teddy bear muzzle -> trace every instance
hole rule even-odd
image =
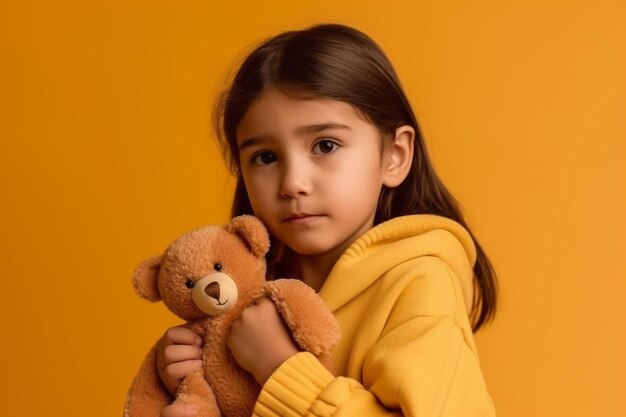
[[[212,316],[217,316],[227,311],[236,304],[238,296],[238,292],[236,284],[226,273],[217,272],[205,276],[195,283],[192,292],[192,299],[198,308],[205,313]]]

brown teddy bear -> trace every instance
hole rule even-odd
[[[332,371],[329,350],[339,339],[339,327],[334,317],[314,291],[301,281],[293,279],[265,280],[266,268],[265,255],[269,248],[269,239],[267,231],[261,222],[253,216],[234,217],[226,226],[208,226],[188,233],[171,243],[162,256],[151,257],[138,266],[133,277],[134,286],[140,296],[152,302],[162,300],[171,311],[187,322],[185,325],[203,337],[203,368],[189,375],[180,385],[175,400],[168,392],[159,379],[156,368],[156,347],[152,348],[143,363],[127,395],[124,417],[158,417],[163,407],[174,400],[199,406],[201,416],[250,417],[260,388],[252,375],[239,366],[229,351],[226,341],[232,324],[242,311],[260,297],[266,296],[272,300],[300,349],[313,353]]]

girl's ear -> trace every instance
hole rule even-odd
[[[412,163],[414,150],[415,130],[410,125],[405,125],[396,129],[395,136],[392,141],[385,143],[383,166],[383,184],[389,188],[394,188],[401,184],[407,176],[410,170]]]
[[[136,291],[139,296],[149,301],[154,302],[159,301],[161,298],[158,288],[158,284],[157,280],[159,271],[161,264],[161,256],[153,256],[141,262],[135,270],[132,281]]]

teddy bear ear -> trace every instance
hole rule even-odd
[[[250,215],[241,215],[243,216],[234,217],[225,227],[226,231],[239,235],[249,246],[253,254],[257,257],[262,257],[268,252],[270,244],[269,237],[267,230],[261,221],[255,217]]]
[[[161,264],[161,256],[153,256],[141,262],[135,270],[132,281],[136,291],[139,296],[149,301],[154,302],[159,301],[161,298],[158,288],[157,278]]]

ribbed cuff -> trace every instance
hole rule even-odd
[[[253,416],[266,417],[298,417],[307,415],[311,406],[323,389],[335,378],[319,361],[314,355],[308,352],[300,352],[287,360],[274,372],[264,385],[255,405]]]

